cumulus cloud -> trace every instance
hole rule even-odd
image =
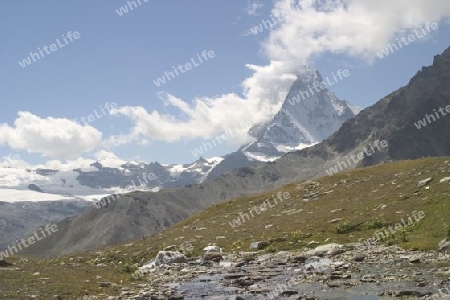
[[[296,78],[293,74],[294,68],[288,64],[275,61],[266,66],[246,65],[255,74],[242,83],[243,97],[233,94],[225,94],[215,98],[206,97],[196,98],[192,105],[171,94],[160,94],[160,100],[169,105],[178,109],[180,113],[179,117],[161,114],[157,111],[148,112],[144,107],[132,106],[124,106],[111,111],[111,115],[124,115],[135,123],[129,135],[110,136],[105,144],[117,146],[146,138],[152,140],[159,140],[170,142],[200,138],[210,138],[222,134],[228,130],[233,130],[239,137],[231,139],[230,143],[238,145],[251,140],[247,133],[252,124],[259,123],[273,116],[281,107],[281,101],[287,94],[289,87]]]
[[[371,63],[375,58],[376,53],[397,37],[402,36],[428,22],[438,22],[450,17],[450,7],[447,0],[379,0],[375,1],[359,0],[277,0],[268,18],[278,17],[278,23],[267,33],[268,37],[261,42],[262,49],[269,61],[268,65],[260,66],[250,64],[246,66],[254,73],[242,82],[243,96],[232,94],[226,94],[215,97],[197,97],[191,104],[170,94],[160,95],[162,100],[180,111],[180,116],[161,114],[156,111],[148,112],[145,108],[132,106],[122,107],[112,111],[113,115],[125,116],[134,122],[131,132],[127,135],[113,136],[108,139],[109,145],[118,145],[143,139],[173,142],[183,139],[210,138],[222,133],[237,123],[243,120],[253,123],[265,122],[277,112],[301,66],[310,63],[311,59],[326,53],[339,53]],[[240,133],[244,134],[249,128],[242,128]],[[242,141],[233,140],[237,143]]]
[[[281,25],[271,32],[269,37],[263,44],[266,54],[274,60],[287,60],[303,63],[307,63],[312,56],[317,56],[327,52],[345,54],[349,56],[371,60],[375,58],[376,52],[385,47],[388,43],[416,29],[428,22],[439,22],[450,17],[450,7],[447,0],[398,0],[394,1],[388,0],[371,1],[363,0],[327,0],[315,1],[313,5],[308,5],[312,0],[300,0],[296,1],[282,0],[275,4],[272,15],[279,16],[286,15]]]
[[[26,168],[28,165],[20,156],[19,154],[9,154],[9,155],[2,157],[0,161],[0,168]]]
[[[97,170],[96,168],[89,166],[96,161],[89,158],[79,157],[72,160],[66,160],[62,161],[57,159],[47,161],[43,164],[31,166],[28,167],[31,169],[35,169],[39,168],[55,170],[67,172],[79,168],[85,171],[93,171]]]
[[[97,161],[101,163],[103,167],[118,168],[122,165],[126,163],[126,161],[120,158],[113,153],[105,150],[101,150],[97,152],[96,152],[95,156]]]
[[[97,171],[97,168],[91,166],[94,162],[99,162],[103,167],[118,168],[127,162],[126,160],[120,158],[113,153],[105,150],[100,150],[94,153],[93,153],[87,157],[78,157],[75,159],[67,159],[63,160],[53,159],[47,161],[41,164],[34,165],[30,164],[24,160],[17,154],[13,154],[6,156],[0,158],[0,168],[37,169],[48,169],[61,171],[65,172],[72,171],[79,168],[86,172],[89,171]]]
[[[113,153],[103,150],[99,150],[90,157],[79,157],[75,159],[71,160],[63,160],[65,161],[57,160],[50,160],[40,165],[30,167],[34,169],[37,168],[43,168],[62,171],[72,171],[73,169],[80,168],[84,171],[94,171],[98,170],[94,167],[91,167],[91,164],[98,162],[104,167],[118,168],[127,161],[120,158]]]
[[[57,159],[66,159],[76,157],[87,151],[91,151],[101,142],[102,134],[96,129],[90,126],[82,126],[68,119],[48,117],[44,119],[25,111],[20,111],[13,127],[6,124],[0,124],[0,145],[6,145],[15,150],[23,150],[29,153],[38,153],[44,156]]]

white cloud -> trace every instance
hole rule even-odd
[[[82,126],[68,119],[56,118],[49,117],[44,119],[25,111],[18,112],[18,118],[15,120],[13,128],[7,124],[0,124],[0,145],[6,145],[15,150],[23,150],[29,153],[39,153],[44,156],[59,159],[64,159],[76,157],[87,151],[93,150],[101,141],[102,134],[96,129],[90,126]]]
[[[120,158],[113,153],[104,150],[100,150],[93,154],[91,158],[79,157],[73,160],[67,160],[63,161],[59,160],[52,160],[48,161],[42,165],[32,166],[33,169],[38,168],[45,168],[54,170],[65,171],[72,171],[73,169],[80,168],[84,171],[88,171],[89,170],[94,171],[98,170],[94,167],[89,166],[95,162],[99,162],[104,167],[118,168],[127,161]]]
[[[0,168],[26,168],[28,165],[25,161],[21,159],[20,155],[16,154],[10,154],[10,155],[2,157],[0,161]]]
[[[432,1],[424,0],[379,0],[375,1],[359,0],[320,0],[320,7],[317,0],[315,5],[303,5],[303,9],[291,9],[293,1],[289,0],[281,0],[276,3],[272,15],[283,15],[289,11],[289,15],[277,29],[272,31],[269,38],[263,44],[266,54],[273,59],[307,63],[312,56],[318,56],[327,52],[340,53],[370,61],[375,58],[376,52],[385,47],[389,41],[395,41],[395,37],[400,37],[428,22],[438,22],[450,16],[450,7],[447,0],[436,0]],[[299,6],[311,0],[295,1],[294,5]]]
[[[108,145],[116,145],[144,139],[174,142],[182,139],[211,138],[225,131],[243,120],[256,123],[265,121],[276,113],[285,97],[290,86],[295,79],[294,75],[300,66],[311,62],[311,59],[325,53],[339,53],[372,62],[377,52],[397,37],[401,36],[427,22],[437,22],[450,16],[450,7],[447,0],[379,0],[375,1],[361,0],[280,0],[275,2],[271,16],[286,16],[270,32],[269,37],[262,42],[262,49],[270,62],[266,66],[246,65],[254,73],[242,83],[244,97],[233,94],[225,94],[214,98],[204,97],[195,98],[192,105],[170,94],[159,96],[170,105],[177,108],[182,114],[178,117],[168,114],[161,114],[156,111],[148,112],[145,108],[129,106],[113,110],[111,114],[127,116],[135,125],[129,134],[109,137]],[[238,143],[243,141],[239,139],[232,142]],[[242,129],[240,133],[245,133],[246,129]]]
[[[95,160],[87,158],[79,157],[73,160],[63,160],[65,161],[57,160],[50,160],[41,165],[31,166],[30,165],[30,169],[34,169],[41,168],[61,171],[66,172],[71,171],[75,169],[80,168],[84,171],[90,170],[94,171],[98,169],[90,167],[91,164],[95,162]]]
[[[75,169],[80,168],[84,171],[97,171],[97,168],[91,166],[92,163],[99,162],[104,167],[118,168],[126,162],[126,160],[121,159],[113,153],[103,150],[95,152],[91,157],[81,157],[71,160],[56,160],[58,159],[49,160],[42,164],[34,165],[30,164],[24,160],[18,155],[10,155],[2,157],[0,161],[0,168],[36,169],[48,169],[61,171],[65,172],[72,171]]]
[[[250,65],[246,67],[258,72],[254,77],[247,79],[243,84],[245,97],[242,98],[235,94],[227,94],[214,98],[203,97],[195,99],[194,104],[190,105],[182,100],[170,94],[160,95],[161,99],[169,105],[177,108],[182,114],[178,117],[171,115],[163,115],[156,111],[148,112],[144,107],[127,106],[110,111],[112,115],[121,115],[126,116],[135,123],[129,135],[110,136],[104,144],[111,146],[117,146],[134,142],[140,141],[144,138],[151,140],[160,140],[168,142],[176,142],[184,139],[211,138],[230,130],[239,135],[230,140],[230,144],[239,145],[249,141],[250,137],[246,134],[251,125],[267,119],[280,109],[280,99],[284,98],[290,85],[295,78],[278,73],[277,69],[280,64],[275,63],[269,66],[265,67]],[[247,124],[242,125],[242,121]]]
[[[163,115],[156,111],[148,112],[144,107],[125,106],[111,111],[111,115],[124,115],[134,122],[134,126],[129,135],[110,136],[105,144],[117,146],[146,138],[152,140],[160,140],[168,142],[175,142],[183,139],[212,138],[229,130],[236,132],[239,136],[230,140],[231,144],[237,145],[250,141],[247,132],[251,125],[266,120],[275,114],[281,108],[281,100],[286,96],[289,87],[296,78],[292,74],[294,68],[288,64],[277,62],[273,62],[267,66],[246,65],[254,72],[253,76],[245,80],[242,84],[244,98],[232,93],[213,98],[205,97],[195,99],[193,106],[170,94],[161,94],[159,98],[168,105],[175,107],[182,113],[178,118],[172,115]],[[245,122],[248,126],[240,126],[240,122]]]
[[[95,157],[96,155],[96,160],[101,163],[103,167],[118,168],[125,163],[126,163],[126,161],[120,158],[113,153],[103,150],[99,150],[101,151],[96,152]]]
[[[244,10],[247,14],[252,16],[256,16],[258,11],[265,6],[265,5],[261,3],[258,1],[248,1],[248,5],[247,6]]]

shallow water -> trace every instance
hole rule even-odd
[[[252,266],[242,267],[241,273],[246,275],[257,273],[261,278],[253,283],[248,289],[253,291],[247,291],[243,292],[244,289],[231,286],[233,279],[225,279],[223,273],[227,273],[225,269],[221,267],[215,270],[220,274],[210,275],[202,275],[190,281],[169,285],[180,294],[185,295],[185,299],[189,300],[200,299],[212,299],[217,300],[234,299],[233,296],[240,296],[247,300],[260,299],[288,299],[290,296],[281,296],[279,291],[277,295],[272,294],[280,290],[276,288],[281,284],[285,284],[293,276],[297,275],[293,268],[269,268],[256,271]],[[325,284],[316,282],[312,284],[304,283],[290,283],[287,287],[281,290],[295,291],[299,293],[296,296],[306,295],[313,296],[317,299],[348,299],[361,300],[390,299],[400,299],[393,296],[377,296],[386,291],[391,291],[410,290],[419,291],[423,293],[432,292],[429,287],[418,288],[414,282],[406,282],[390,281],[379,283],[366,282],[361,284],[360,280],[363,274],[373,273],[378,275],[381,269],[386,269],[387,265],[366,265],[363,272],[359,273],[352,273],[352,278],[347,280],[336,280],[331,282],[358,282],[360,285],[348,287],[344,286],[335,288],[331,288]],[[419,277],[432,281],[432,278],[426,276],[429,266],[415,266],[406,272],[407,274],[419,270],[425,274]],[[397,267],[394,265],[389,268],[391,274],[397,274]],[[408,299],[417,299],[417,297],[411,297]]]
[[[202,275],[194,280],[178,284],[172,284],[171,287],[177,290],[179,294],[184,294],[186,300],[202,299],[209,300],[230,299],[234,296],[240,296],[248,300],[259,299],[271,299],[268,293],[260,294],[253,294],[249,292],[240,293],[238,288],[224,286],[222,283],[224,280],[222,275]],[[325,285],[316,283],[312,284],[301,283],[297,285],[291,285],[288,290],[298,291],[298,296],[303,295],[309,295],[321,299],[351,299],[358,300],[397,299],[394,297],[383,297],[377,296],[386,289],[411,288],[413,284],[389,283],[382,286],[375,283],[369,283],[349,289],[331,288]],[[279,282],[279,278],[275,278],[268,284],[259,284],[262,290],[273,291]],[[288,298],[277,294],[276,299],[285,299]]]

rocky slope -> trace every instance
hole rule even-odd
[[[36,228],[44,224],[54,224],[61,221],[66,218],[79,214],[92,205],[92,203],[87,201],[73,200],[67,200],[63,201],[53,201],[31,202],[26,201],[17,203],[0,202],[0,250],[2,250],[13,243],[18,238],[24,238],[32,232]]]
[[[450,48],[442,54],[435,57],[432,66],[424,68],[413,77],[407,86],[399,89],[344,123],[342,127],[328,139],[312,147],[288,154],[277,160],[251,168],[242,168],[220,176],[203,184],[155,193],[147,193],[131,194],[115,201],[106,208],[98,211],[94,208],[81,215],[62,224],[61,231],[64,237],[59,239],[53,238],[49,243],[53,248],[35,252],[41,255],[54,255],[93,248],[109,243],[116,243],[139,237],[143,234],[151,234],[161,229],[149,227],[147,223],[134,222],[140,215],[155,222],[171,224],[186,216],[183,205],[188,205],[193,211],[232,197],[264,191],[279,187],[290,182],[322,176],[327,174],[326,170],[344,161],[348,165],[340,169],[350,169],[357,166],[377,164],[393,160],[419,158],[425,156],[437,156],[450,155],[450,117],[442,118],[419,130],[413,124],[435,109],[447,106],[450,100]],[[363,154],[364,149],[377,140],[385,140],[389,146],[374,151],[371,155]],[[155,213],[153,208],[163,202],[168,205],[162,214],[160,210]],[[135,211],[132,207],[139,203],[145,203],[141,211]],[[352,154],[360,160],[355,163],[348,163]],[[115,220],[113,228],[105,233],[111,219]],[[83,241],[77,240],[78,236],[85,236]],[[76,223],[80,225],[71,226]]]
[[[450,287],[442,279],[447,277],[448,268],[441,266],[449,259],[450,255],[431,252],[408,251],[396,246],[387,247],[383,246],[369,247],[356,243],[342,245],[338,244],[323,245],[309,251],[297,252],[280,252],[272,254],[264,254],[255,252],[225,253],[215,253],[221,259],[220,263],[205,260],[201,258],[193,259],[188,263],[172,263],[153,269],[141,277],[145,283],[138,289],[130,287],[123,290],[122,295],[131,298],[149,294],[157,299],[202,299],[207,295],[213,299],[243,299],[247,300],[260,299],[359,299],[363,298],[372,299],[433,299],[429,297],[450,297]]]

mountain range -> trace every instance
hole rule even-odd
[[[347,102],[339,100],[330,90],[324,89],[292,105],[291,98],[314,85],[318,85],[324,82],[319,72],[305,65],[298,73],[298,78],[293,84],[279,112],[270,120],[262,124],[255,124],[249,132],[254,141],[223,157],[201,158],[191,164],[163,164],[155,162],[149,164],[137,162],[106,159],[92,163],[89,168],[75,168],[71,170],[58,170],[38,168],[0,168],[0,199],[6,202],[40,201],[41,215],[47,215],[52,208],[50,201],[64,200],[64,204],[79,199],[81,208],[88,208],[88,202],[98,200],[111,194],[120,194],[135,191],[157,192],[162,189],[168,189],[196,184],[213,179],[236,168],[256,166],[262,162],[275,160],[290,151],[314,145],[332,134],[348,119],[358,113],[360,109]],[[37,226],[42,219],[38,218],[32,222],[22,223],[17,227],[5,226],[0,232],[3,236],[0,243],[0,248],[5,246],[18,237],[22,236]],[[19,216],[29,214],[28,209],[21,209],[19,205],[11,205],[4,203]],[[73,210],[68,210],[67,214],[55,215],[57,222],[74,214]],[[2,221],[11,225],[11,220],[6,218]]]
[[[402,87],[356,115],[346,102],[336,100],[327,102],[323,99],[334,99],[326,93],[316,95],[312,101],[295,105],[288,104],[289,94],[280,112],[270,122],[254,126],[251,131],[260,143],[249,144],[230,156],[242,156],[263,154],[266,159],[275,157],[292,148],[315,144],[309,147],[286,154],[274,161],[260,162],[253,166],[244,166],[219,175],[211,171],[205,181],[181,187],[151,192],[138,191],[123,195],[103,208],[99,209],[92,207],[77,216],[65,219],[58,224],[58,233],[48,238],[48,248],[38,244],[25,250],[30,254],[40,256],[54,256],[95,248],[127,241],[157,232],[212,204],[235,197],[270,190],[295,181],[320,177],[326,175],[326,170],[346,162],[345,169],[382,163],[393,160],[413,159],[428,156],[442,156],[450,154],[450,142],[449,138],[450,118],[443,118],[419,130],[413,123],[424,118],[425,114],[450,104],[450,48],[443,53],[435,57],[432,66],[422,68],[410,81],[407,86]],[[312,108],[318,119],[310,118],[308,125],[303,126],[304,131],[296,131],[293,122],[295,116],[307,117],[307,113],[292,114],[292,109],[308,107]],[[359,161],[351,164],[349,158],[354,157],[381,141],[386,141],[388,146],[364,155]],[[315,107],[323,107],[325,111],[332,112],[337,122],[326,120]],[[215,167],[227,171],[227,156]],[[296,81],[290,94],[299,92],[303,83]],[[329,137],[322,141],[327,130],[333,130],[336,125],[339,129]],[[281,142],[286,142],[286,148],[280,147]],[[339,121],[343,122],[342,127],[337,125]]]

